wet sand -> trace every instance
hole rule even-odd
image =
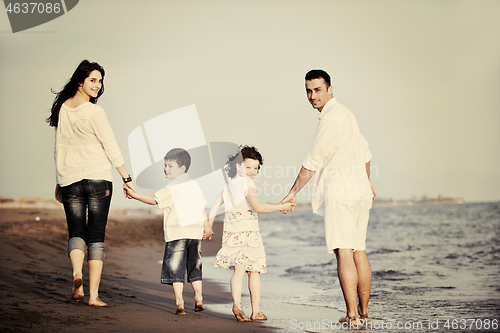
[[[160,284],[161,265],[157,262],[163,258],[164,245],[161,216],[151,216],[143,215],[134,217],[111,214],[106,233],[106,255],[99,296],[109,307],[101,308],[89,306],[85,303],[76,303],[70,299],[72,280],[71,266],[67,254],[67,230],[63,209],[13,209],[0,209],[0,332],[156,332],[160,331],[247,332],[269,332],[275,330],[259,322],[240,323],[235,320],[228,305],[227,314],[210,310],[210,305],[231,303],[231,296],[221,285],[205,279],[203,285],[204,303],[207,310],[195,313],[193,295],[190,285],[185,286],[184,294],[187,316],[174,316],[175,302],[171,286]],[[214,230],[215,234],[212,241],[203,243],[202,256],[215,256],[220,246],[222,223],[216,223]],[[84,267],[84,277],[85,301],[88,302],[88,269]]]

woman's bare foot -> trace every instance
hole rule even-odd
[[[255,315],[252,312],[251,319],[252,320],[267,320],[267,317],[262,313],[264,312],[260,312]]]
[[[182,305],[177,305],[177,308],[173,313],[177,315],[186,315],[185,311],[184,310],[184,306]]]
[[[101,301],[97,296],[95,300],[89,300],[89,303],[88,304],[92,306],[102,307],[106,307],[108,305],[102,301]]]
[[[81,276],[76,276],[74,279],[73,283],[72,294],[72,299],[76,301],[83,301],[84,296],[83,281]]]
[[[232,311],[238,321],[243,322],[247,322],[251,321],[251,319],[247,317],[242,308],[240,304],[240,308],[239,308],[234,305],[233,306]]]
[[[205,308],[203,304],[202,297],[200,296],[195,296],[194,298],[195,302],[195,306],[194,310],[195,312],[199,312],[205,310]]]

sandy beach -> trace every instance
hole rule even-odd
[[[291,215],[269,214],[258,217],[265,244],[268,270],[262,277],[261,309],[269,319],[265,322],[238,323],[232,314],[229,287],[231,272],[211,266],[220,246],[222,223],[215,223],[213,241],[203,243],[203,291],[206,310],[195,314],[191,286],[185,286],[186,316],[174,316],[174,297],[170,286],[159,283],[164,246],[161,215],[151,214],[147,211],[117,212],[110,214],[106,236],[106,257],[99,295],[110,307],[97,308],[71,301],[72,274],[67,252],[67,233],[63,209],[36,208],[0,208],[0,332],[156,332],[161,331],[202,332],[318,332],[338,330],[333,326],[343,314],[344,304],[341,290],[336,277],[336,260],[324,250],[324,221],[308,211],[298,211]],[[365,332],[390,333],[399,325],[419,325],[426,327],[439,321],[439,329],[432,332],[446,332],[445,324],[452,319],[474,319],[474,328],[497,322],[500,306],[498,270],[500,202],[457,205],[430,205],[399,207],[375,207],[371,212],[367,248],[373,273],[370,307],[370,318],[381,327]],[[251,312],[245,278],[242,299],[246,314]],[[84,289],[88,295],[87,272],[85,268]]]
[[[258,332],[274,330],[259,322],[238,323],[228,308],[227,314],[210,310],[210,304],[231,303],[231,295],[219,285],[204,278],[203,291],[206,311],[194,313],[194,302],[190,285],[185,286],[186,317],[174,315],[175,303],[171,286],[159,284],[161,267],[158,261],[162,259],[164,246],[161,216],[151,216],[143,215],[130,217],[111,214],[106,233],[106,257],[100,289],[100,298],[109,304],[108,308],[98,308],[73,302],[70,298],[72,279],[71,267],[67,254],[67,230],[63,209],[0,209],[0,332],[151,332],[168,331],[191,332],[195,331],[212,332]],[[213,256],[219,250],[222,224],[217,222],[214,229],[216,235],[212,241],[203,243],[202,256]],[[84,268],[84,289],[88,296],[88,270]]]

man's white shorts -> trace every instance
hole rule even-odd
[[[344,248],[362,251],[365,250],[365,244],[367,228],[369,216],[369,211],[372,205],[372,198],[358,201],[330,201],[325,203],[325,228],[326,242],[328,253],[333,253],[336,248]]]

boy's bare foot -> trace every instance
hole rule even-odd
[[[182,305],[178,305],[176,310],[173,313],[177,315],[186,315],[185,310],[184,312],[184,307]]]
[[[78,276],[74,279],[73,283],[72,294],[72,299],[76,301],[83,301],[84,296],[83,283],[82,277]]]
[[[202,311],[205,310],[204,305],[202,304],[196,304],[194,310],[196,312]]]
[[[251,319],[247,317],[242,308],[238,309],[237,307],[233,305],[233,309],[232,310],[237,320],[241,322],[247,322],[251,321]]]
[[[92,306],[102,307],[106,307],[107,305],[107,304],[100,300],[97,296],[95,300],[89,300],[89,303],[88,304]]]
[[[258,313],[256,314],[258,315],[254,315],[252,312],[251,319],[252,320],[267,320],[267,317],[262,313],[264,312],[260,312]]]

